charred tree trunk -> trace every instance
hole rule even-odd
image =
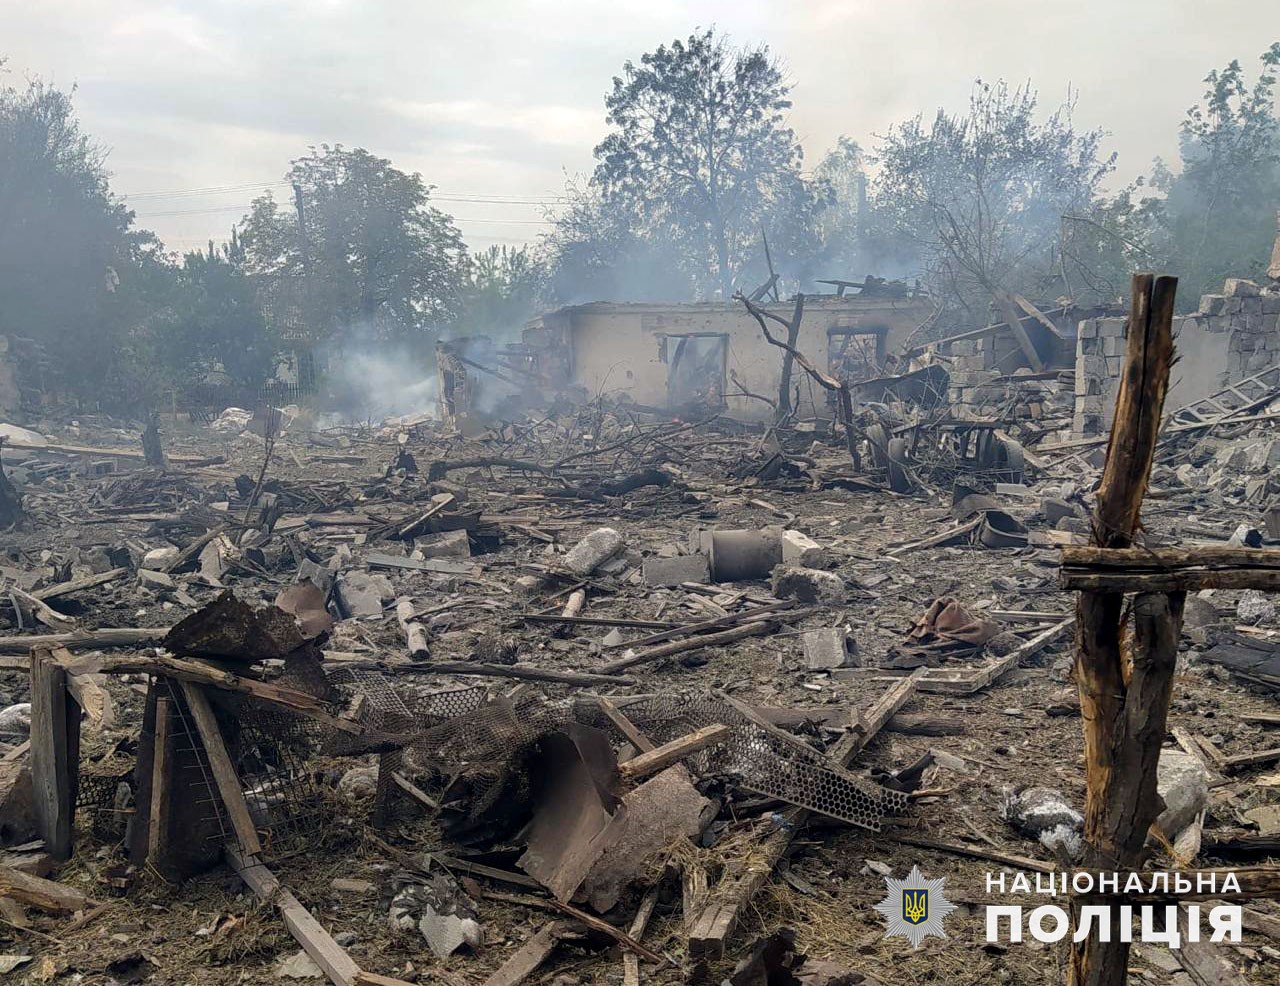
[[[781,367],[781,373],[775,419],[780,421],[786,418],[792,411],[790,389],[794,359],[793,352],[797,347],[804,308],[805,298],[802,293],[797,293],[793,315],[787,326],[787,347],[784,351]]]
[[[1099,870],[1135,869],[1150,826],[1157,816],[1156,768],[1165,731],[1184,593],[1138,595],[1133,606],[1134,623],[1130,653],[1123,645],[1123,591],[1081,591],[1077,603],[1077,680],[1081,701],[1086,766],[1085,865]],[[1098,492],[1091,543],[1102,548],[1128,548],[1140,525],[1140,511],[1152,465],[1174,351],[1171,324],[1177,279],[1142,274],[1134,276],[1126,356],[1102,480]],[[1129,943],[1116,940],[1103,942],[1093,937],[1073,945],[1069,974],[1072,986],[1118,986],[1126,981]]]

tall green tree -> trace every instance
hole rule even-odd
[[[241,225],[246,271],[263,289],[268,313],[279,331],[305,334],[314,340],[338,341],[355,332],[385,338],[413,337],[459,316],[466,286],[469,258],[460,233],[451,217],[430,205],[430,188],[419,174],[408,174],[363,149],[324,145],[294,162],[285,179],[294,187],[295,202],[283,208],[270,194],[256,199]]]
[[[110,193],[104,149],[82,131],[72,106],[72,94],[35,80],[19,85],[0,85],[0,333],[33,338],[44,344],[64,385],[81,396],[102,396],[113,374],[125,335],[148,305],[146,292],[164,273],[158,244],[151,235],[132,229],[133,214]]]
[[[1062,291],[1060,243],[1063,215],[1090,216],[1102,200],[1102,182],[1113,169],[1115,157],[1101,154],[1101,130],[1077,131],[1072,121],[1072,105],[1069,101],[1039,120],[1036,93],[1028,87],[1013,89],[1002,83],[976,85],[966,113],[950,114],[940,109],[928,125],[920,116],[896,126],[880,139],[876,154],[880,166],[875,184],[876,215],[884,236],[915,252],[934,292],[962,323],[984,321],[993,294],[1013,290],[1040,293],[1057,281]]]
[[[1156,216],[1151,245],[1187,288],[1178,295],[1193,307],[1200,294],[1219,290],[1226,276],[1263,277],[1276,230],[1275,217],[1280,205],[1280,118],[1277,114],[1275,89],[1280,58],[1280,45],[1277,41],[1260,56],[1260,71],[1251,86],[1238,60],[1208,74],[1203,100],[1188,110],[1180,132],[1180,169],[1176,174],[1158,162],[1150,185],[1164,197],[1148,200]]]
[[[463,300],[462,313],[452,328],[460,334],[488,334],[498,338],[513,338],[537,309],[545,274],[544,269],[527,246],[513,248],[495,245],[473,256]]]
[[[809,218],[817,202],[801,173],[802,150],[786,121],[791,86],[766,47],[738,50],[709,29],[642,55],[638,64],[628,60],[605,99],[611,133],[594,149],[597,162],[591,181],[608,228],[663,245],[667,254],[704,293],[715,287],[728,297],[753,261],[761,271],[760,228],[767,227],[783,256],[802,253],[811,243]]]

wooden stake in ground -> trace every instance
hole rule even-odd
[[[33,789],[33,805],[37,831],[45,843],[45,848],[55,859],[65,860],[71,857],[73,844],[73,824],[78,784],[78,767],[81,711],[68,690],[66,669],[48,647],[34,649],[31,656],[30,693],[31,710],[30,755]]]
[[[1114,590],[1080,592],[1077,602],[1077,679],[1081,702],[1086,766],[1085,865],[1106,870],[1135,868],[1149,829],[1160,811],[1156,791],[1157,767],[1165,729],[1185,593],[1142,593],[1135,599],[1132,648],[1124,648],[1124,593]],[[1140,526],[1140,511],[1154,455],[1174,351],[1171,325],[1177,279],[1141,274],[1133,278],[1127,349],[1104,470],[1098,493],[1091,543],[1100,548],[1128,548]],[[1068,981],[1076,986],[1118,986],[1126,981],[1129,944],[1118,940],[1099,941],[1096,935],[1073,944]]]

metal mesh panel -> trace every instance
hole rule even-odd
[[[215,788],[207,754],[181,689],[170,678],[157,678],[157,696],[166,697],[171,701],[170,731],[172,735],[176,762],[184,765],[183,769],[194,772],[196,776],[186,779],[198,793],[197,804],[203,805],[208,817],[216,821],[217,834],[211,837],[223,842],[228,839],[231,828],[225,816],[222,801]]]
[[[308,762],[318,750],[317,731],[310,720],[261,703],[246,703],[236,719],[234,740],[229,747],[250,813],[266,852],[279,855],[306,849],[311,835],[327,821],[330,815],[316,785]]]
[[[666,743],[695,730],[720,722],[734,728],[724,744],[704,750],[690,758],[701,772],[718,772],[732,776],[741,787],[874,831],[880,831],[880,818],[906,810],[907,795],[884,788],[833,765],[823,754],[786,743],[713,696],[657,695],[624,705],[624,714],[657,743]],[[601,714],[600,726],[609,722]]]

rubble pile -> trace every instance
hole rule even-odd
[[[683,420],[604,398],[466,430],[422,419],[380,428],[313,428],[302,413],[255,431],[253,413],[230,407],[208,427],[163,421],[164,466],[146,465],[138,432],[84,418],[74,434],[30,432],[4,444],[0,530],[0,953],[38,981],[248,982],[290,976],[350,983],[871,982],[936,977],[937,939],[896,952],[875,909],[889,876],[945,876],[953,901],[979,898],[984,872],[1016,858],[1046,866],[1079,856],[1083,805],[1079,704],[1071,670],[1074,605],[1059,587],[1059,548],[1089,543],[1101,445],[1068,438],[1074,394],[1057,373],[989,378],[957,361],[949,377],[966,407],[892,393],[864,403],[853,443],[828,422],[746,425],[709,412]],[[1273,689],[1280,687],[1280,628],[1272,595],[1222,587],[1189,595],[1160,788],[1166,806],[1150,849],[1210,867],[1280,854]],[[1280,540],[1280,451],[1269,401],[1227,424],[1168,431],[1142,515],[1144,545],[1275,546]],[[983,949],[980,911],[965,905],[947,920],[971,980],[1036,984],[1058,974],[1050,951]],[[1272,960],[1271,946],[1249,939],[1235,953],[1249,967]],[[65,783],[43,784],[48,761],[62,765]],[[1280,922],[1274,903],[1257,901],[1263,922]]]

